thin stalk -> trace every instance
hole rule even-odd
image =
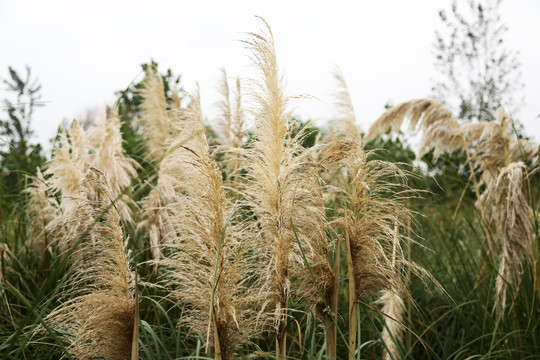
[[[461,194],[457,205],[453,215],[452,217],[452,221],[454,222],[456,218],[457,214],[463,199],[467,189],[468,189],[469,185],[474,174],[473,175],[472,171],[467,182]]]
[[[357,333],[357,339],[356,337],[357,344],[361,344],[361,325],[360,308],[360,304],[356,303],[354,308],[356,309],[356,322],[358,325],[358,327],[356,331]],[[361,346],[358,346],[358,349],[356,355],[356,360],[361,360]]]
[[[226,231],[231,217],[234,213],[232,213],[229,217],[226,222],[223,230],[221,234],[216,256],[216,260],[212,282],[211,298],[207,334],[206,349],[207,349],[209,341],[211,325],[213,322],[214,326],[214,343],[216,356],[216,360],[222,360],[221,359],[221,349],[218,349],[219,345],[219,340],[217,336],[218,334],[217,325],[214,308],[214,300],[215,292],[217,285],[216,281],[219,268],[220,258],[221,251]],[[219,359],[217,357],[219,352]]]
[[[278,313],[284,310],[285,315],[280,321],[278,333],[276,335],[276,357],[281,360],[286,358],[286,348],[287,326],[287,319],[288,299],[288,295],[287,293],[283,295],[285,299],[285,303],[283,305],[280,301],[277,305],[276,303],[276,308]]]
[[[410,218],[408,218],[407,221],[407,260],[411,262],[411,239],[410,241],[411,231]],[[408,325],[411,326],[412,322],[412,300],[410,296],[407,296],[405,302],[406,300],[406,306]],[[406,344],[408,349],[410,349],[412,345],[412,336],[410,330],[407,334]],[[411,285],[410,284],[411,274],[411,266],[407,266],[406,281],[407,286]],[[408,208],[412,207],[411,206],[409,201]]]
[[[349,348],[352,350],[353,354],[349,354],[349,360],[355,360],[353,355],[356,349],[356,336],[358,324],[357,316],[356,297],[356,287],[353,266],[351,247],[349,234],[348,211],[348,207],[345,203],[345,236],[347,248],[348,277],[349,291]]]
[[[222,360],[222,355],[220,342],[219,338],[219,334],[217,322],[216,319],[215,310],[212,306],[212,310],[211,310],[213,314],[212,319],[214,330],[214,350],[215,360]]]
[[[338,297],[340,277],[340,259],[341,237],[339,236],[337,240],[337,246],[335,258],[335,269],[334,267],[335,279],[333,286],[332,284],[331,293],[331,300],[330,309],[331,313],[329,314],[324,313],[324,321],[326,341],[327,356],[332,359],[337,360],[337,334],[336,323],[333,321],[332,316],[333,314],[337,314],[338,302]]]

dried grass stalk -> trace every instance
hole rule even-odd
[[[0,243],[0,296],[4,296],[4,270],[6,266],[8,256],[7,256],[6,252],[9,248],[7,244],[5,243]]]

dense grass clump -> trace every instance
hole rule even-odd
[[[75,119],[69,130],[61,128],[51,159],[27,179],[26,189],[7,201],[0,224],[0,357],[7,359],[344,359],[534,359],[540,352],[540,294],[538,283],[539,218],[538,144],[517,137],[510,118],[500,108],[493,122],[477,122],[463,126],[445,105],[434,99],[414,99],[387,110],[365,134],[359,128],[343,74],[337,70],[336,114],[330,133],[295,119],[279,68],[271,29],[263,20],[264,30],[247,35],[244,43],[259,74],[256,80],[235,79],[231,92],[225,70],[220,85],[219,117],[208,126],[203,121],[199,92],[179,90],[170,84],[171,74],[161,75],[155,63],[145,67],[145,79],[122,92],[114,106],[105,109],[84,129]],[[422,136],[419,157],[406,145],[404,133],[393,136],[405,121]]]

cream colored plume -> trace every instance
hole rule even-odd
[[[384,344],[383,357],[384,360],[400,360],[401,358],[399,350],[399,345],[402,339],[403,333],[405,328],[402,324],[403,319],[406,309],[402,297],[394,292],[387,290],[383,290],[377,302],[383,306],[381,310],[384,316],[384,328],[381,337]],[[394,237],[394,244],[391,260],[394,267],[394,271],[401,271],[400,267],[395,265],[396,253],[399,246],[399,239]],[[395,228],[396,235],[399,229]]]
[[[143,134],[147,140],[150,152],[151,159],[156,160],[161,159],[166,149],[164,145],[169,137],[171,130],[170,122],[168,118],[166,101],[163,82],[161,75],[156,71],[149,67],[143,82],[143,87],[138,91],[143,99],[141,106],[142,112],[141,116],[139,120],[143,127]]]
[[[176,130],[176,135],[167,139],[168,148],[159,164],[158,179],[156,184],[148,195],[142,200],[141,205],[143,212],[143,222],[138,226],[147,228],[152,257],[158,261],[161,257],[161,245],[169,242],[175,237],[174,230],[174,219],[172,213],[172,204],[176,203],[181,195],[184,184],[184,166],[180,154],[184,152],[183,146],[192,148],[199,152],[204,151],[206,144],[204,125],[201,116],[199,95],[198,91],[193,95],[188,95],[191,103],[187,109],[177,109],[178,113],[183,115],[174,118],[172,125]]]
[[[83,179],[89,164],[86,157],[82,156],[76,150],[69,142],[65,128],[60,128],[60,142],[59,146],[55,147],[52,158],[46,164],[47,169],[45,175],[51,175],[49,179],[50,188],[56,193],[60,193],[60,205],[63,216],[70,217],[77,207],[77,200],[82,198],[83,185],[81,183],[81,179]]]
[[[325,218],[318,173],[319,167],[309,156],[308,152],[301,147],[298,137],[292,137],[291,113],[288,108],[289,98],[284,91],[282,76],[278,69],[272,33],[267,23],[263,20],[266,30],[260,34],[251,33],[245,42],[255,65],[259,72],[260,80],[254,83],[256,90],[253,94],[257,104],[252,115],[257,119],[252,132],[256,140],[247,153],[247,159],[244,165],[247,184],[246,195],[260,230],[255,240],[260,250],[268,260],[266,264],[266,273],[262,275],[271,296],[267,299],[274,309],[274,328],[277,334],[276,355],[280,359],[285,357],[286,345],[286,311],[291,290],[291,279],[302,279],[304,286],[302,295],[315,301],[315,297],[320,301],[303,261],[299,248],[292,230],[291,221],[294,223],[300,243],[311,265],[319,277],[320,286],[328,286],[332,283],[333,273],[326,257],[327,250]]]
[[[255,251],[251,239],[253,235],[240,218],[237,204],[232,204],[226,197],[221,172],[211,154],[206,141],[200,108],[199,94],[190,95],[191,107],[185,111],[186,121],[190,128],[182,131],[184,135],[174,141],[170,160],[182,171],[180,188],[174,194],[174,202],[168,206],[175,231],[169,242],[162,246],[165,255],[159,262],[163,270],[164,282],[171,291],[170,295],[177,303],[184,304],[187,314],[179,321],[204,339],[208,339],[215,352],[215,358],[224,360],[236,358],[236,351],[241,345],[260,331],[259,318],[257,304],[261,303],[260,283],[252,276],[259,262],[246,256]]]
[[[229,88],[229,83],[226,71],[222,68],[222,78],[219,86],[219,90],[222,98],[218,104],[219,111],[218,124],[224,146],[225,163],[232,175],[240,167],[241,157],[241,149],[244,143],[245,129],[245,112],[242,105],[242,94],[240,78],[236,78],[235,88],[235,92],[232,94]],[[230,101],[232,96],[234,96],[234,102]]]
[[[60,206],[56,198],[52,195],[48,184],[39,168],[37,168],[36,176],[32,176],[30,185],[25,190],[29,197],[28,202],[28,212],[33,218],[30,236],[28,243],[29,247],[39,256],[46,257],[46,252],[50,247],[50,243],[54,240],[49,238],[49,224],[61,216],[60,210]]]
[[[70,134],[72,145],[72,152],[74,157],[80,159],[83,163],[88,163],[88,150],[89,146],[86,141],[86,135],[84,129],[81,128],[77,120],[74,119],[71,126],[70,130]]]
[[[533,260],[534,244],[530,216],[530,209],[524,191],[524,184],[526,168],[522,162],[516,162],[502,169],[496,180],[488,190],[495,203],[495,216],[498,232],[502,238],[502,251],[500,257],[498,275],[496,282],[495,309],[500,315],[505,307],[508,286],[517,291],[524,263]]]
[[[498,169],[503,167],[512,162],[520,161],[524,161],[535,157],[538,158],[538,145],[532,141],[519,139],[514,133],[511,120],[501,107],[496,112],[495,117],[495,121],[471,123],[463,126],[463,130],[467,137],[468,142],[476,145],[475,151],[472,159],[481,172],[481,182],[486,184],[497,177]]]
[[[385,324],[381,337],[386,347],[383,352],[383,360],[400,360],[401,358],[398,346],[402,338],[405,329],[401,323],[405,312],[405,305],[403,299],[397,294],[391,291],[384,290],[378,301],[382,305],[381,312],[386,315],[384,320]]]
[[[102,142],[105,131],[107,124],[107,117],[108,109],[106,105],[102,105],[98,110],[91,127],[87,129],[86,134],[87,142],[90,148],[94,150],[100,147]]]
[[[354,109],[345,78],[340,68],[336,68],[333,73],[335,79],[337,84],[337,90],[335,96],[335,107],[337,111],[337,116],[331,123],[333,130],[342,132],[346,134],[356,141],[362,143],[361,131],[358,125]]]
[[[396,229],[400,228],[407,230],[412,219],[411,212],[403,202],[411,196],[405,182],[405,174],[395,165],[386,161],[368,160],[368,155],[359,143],[349,138],[341,137],[328,139],[321,149],[321,164],[330,170],[341,169],[346,173],[347,181],[342,189],[330,189],[345,197],[345,211],[331,224],[342,229],[347,247],[349,295],[349,348],[354,352],[356,348],[357,320],[357,303],[367,296],[377,291],[386,291],[388,300],[395,301],[390,305],[397,313],[401,306],[398,300],[406,293],[402,271],[396,270],[405,267],[424,278],[432,279],[424,269],[404,259],[400,245],[401,239],[407,239]],[[351,353],[348,359],[354,359]]]
[[[51,328],[68,333],[63,338],[70,353],[77,359],[86,359],[105,358],[113,360],[131,360],[132,342],[138,340],[133,338],[136,315],[135,292],[135,279],[129,263],[130,255],[123,238],[118,215],[112,205],[112,194],[106,178],[99,171],[90,169],[84,181],[94,190],[85,194],[92,200],[82,202],[73,215],[65,220],[67,225],[73,226],[76,222],[77,233],[72,233],[71,243],[81,242],[70,258],[74,270],[61,296],[61,304],[43,319]],[[46,331],[40,327],[37,331]]]
[[[91,165],[104,173],[109,182],[113,199],[122,219],[126,221],[131,221],[131,211],[129,207],[135,205],[126,190],[130,185],[132,180],[137,174],[136,168],[140,165],[134,160],[126,155],[122,145],[121,124],[116,110],[111,110],[101,137],[102,139],[100,145],[95,151],[94,158]]]
[[[465,138],[458,121],[455,117],[450,109],[437,100],[428,98],[424,99],[417,99],[408,101],[395,106],[386,111],[370,128],[365,141],[369,141],[376,136],[384,133],[389,130],[393,132],[399,131],[404,121],[409,118],[409,130],[416,130],[422,133],[420,145],[420,154],[425,153],[434,147],[435,152],[435,158],[439,156],[442,150],[446,149],[451,152],[466,148]]]

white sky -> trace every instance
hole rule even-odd
[[[193,89],[197,80],[201,89],[202,104],[206,119],[212,119],[218,95],[216,88],[222,66],[227,69],[229,76],[249,76],[253,71],[242,43],[246,32],[256,32],[262,25],[253,15],[260,15],[270,23],[275,37],[278,60],[287,80],[289,94],[310,94],[316,99],[298,100],[296,113],[303,119],[327,119],[332,116],[332,94],[335,84],[330,72],[335,64],[341,67],[345,75],[360,124],[364,130],[383,112],[384,105],[391,100],[394,104],[414,98],[429,96],[432,77],[436,76],[432,51],[435,30],[442,28],[437,13],[442,8],[449,9],[451,1],[417,0],[335,1],[199,1],[14,1],[0,0],[0,78],[6,79],[9,65],[23,73],[25,63],[30,66],[43,86],[42,99],[49,103],[36,111],[33,125],[42,144],[53,136],[60,121],[80,115],[87,109],[115,101],[114,92],[128,86],[132,80],[142,78],[140,65],[153,58],[163,70],[170,67],[176,74],[182,74],[182,86],[188,90]],[[510,27],[506,40],[506,46],[521,52],[525,105],[517,116],[524,124],[528,135],[540,141],[540,69],[540,0],[508,0],[502,4],[503,21]],[[5,86],[0,84],[0,98],[5,98]]]

